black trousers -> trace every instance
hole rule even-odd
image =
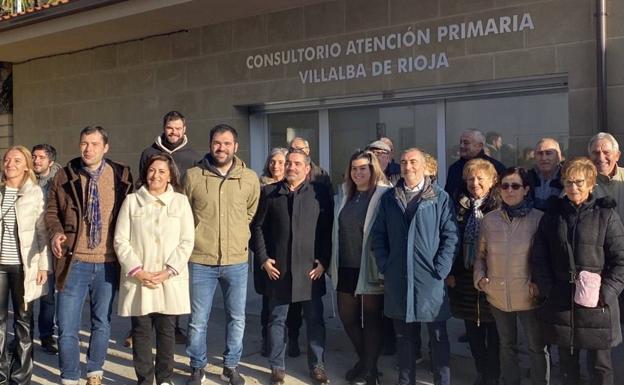
[[[588,350],[587,355],[590,374],[590,385],[614,385],[614,376],[612,366],[611,349],[605,350]],[[579,349],[575,349],[571,355],[570,348],[564,348],[560,347],[559,352],[560,368],[563,385],[578,385],[580,378]]]
[[[495,322],[481,322],[478,327],[475,321],[464,320],[470,349],[473,357],[478,375],[486,382],[494,382],[498,380],[500,376],[500,361],[499,350],[500,342]]]
[[[24,304],[24,274],[22,265],[0,265],[0,383],[7,383],[13,385],[22,385],[30,384],[31,380],[33,365],[32,328],[33,319],[32,304]],[[9,298],[13,301],[14,319],[13,325],[15,334],[15,344],[8,345],[15,349],[11,352],[7,352],[7,325]]]
[[[171,383],[173,373],[175,341],[175,321],[177,316],[158,313],[151,313],[147,315],[131,317],[132,329],[131,328],[132,337],[133,359],[138,385],[152,385],[155,377],[158,384],[166,382]],[[154,328],[156,333],[156,355],[155,366],[152,352],[152,328]]]

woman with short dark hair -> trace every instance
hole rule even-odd
[[[500,340],[500,357],[502,377],[505,385],[521,385],[521,379],[518,352],[518,320],[521,324],[528,343],[528,349],[531,368],[531,385],[544,385],[549,383],[549,357],[535,310],[538,306],[536,286],[531,282],[529,263],[530,249],[543,212],[533,208],[533,203],[528,195],[530,190],[530,177],[525,169],[512,167],[508,169],[501,175],[500,192],[502,200],[501,208],[492,211],[484,216],[481,226],[477,257],[474,266],[474,287],[485,293],[495,320]]]
[[[138,385],[152,385],[155,377],[158,385],[172,385],[175,339],[175,320],[177,315],[190,313],[188,261],[194,245],[194,221],[188,198],[180,192],[176,166],[171,156],[163,153],[149,157],[142,179],[146,183],[136,192],[128,195],[122,204],[116,224],[114,246],[121,268],[121,278],[118,308],[119,315],[131,317],[133,359]],[[157,344],[155,366],[152,354],[152,327],[155,331]]]

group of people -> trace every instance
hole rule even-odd
[[[506,167],[485,153],[486,137],[474,128],[461,133],[459,160],[450,166],[444,188],[438,184],[436,158],[415,147],[404,150],[396,164],[392,142],[384,137],[353,153],[346,167],[344,181],[335,189],[327,172],[311,161],[309,144],[304,138],[292,138],[288,147],[272,149],[260,178],[238,156],[238,132],[224,123],[209,130],[210,152],[202,157],[189,146],[183,114],[173,110],[164,116],[162,133],[141,155],[138,183],[134,183],[129,167],[108,159],[109,137],[104,127],[90,126],[80,131],[80,155],[63,167],[55,163],[56,151],[49,145],[36,145],[32,153],[24,146],[13,146],[4,154],[0,210],[0,381],[28,385],[32,374],[32,302],[42,297],[38,321],[43,349],[56,354],[53,332],[55,313],[62,384],[77,384],[81,377],[79,334],[83,307],[88,294],[91,326],[86,368],[87,385],[101,385],[115,294],[119,290],[118,315],[130,317],[133,359],[138,385],[171,385],[178,315],[190,313],[186,349],[191,364],[188,385],[201,385],[206,379],[208,323],[218,283],[223,294],[226,324],[222,379],[234,385],[246,383],[238,368],[243,349],[249,259],[252,254],[255,290],[263,296],[262,322],[263,354],[268,357],[271,385],[283,384],[286,376],[285,355],[299,356],[298,332],[305,319],[308,369],[315,384],[329,383],[325,362],[326,337],[322,302],[327,274],[336,293],[339,315],[357,358],[344,377],[352,385],[378,385],[378,360],[385,343],[396,336],[399,385],[415,385],[417,361],[422,360],[421,325],[429,334],[428,354],[435,384],[450,384],[450,344],[445,323],[453,316],[465,320],[466,335],[477,371],[476,385],[521,384],[518,356],[518,321],[527,340],[532,384],[550,383],[550,351],[557,345],[564,385],[578,384],[580,376],[579,349],[587,349],[591,384],[614,384],[610,350],[622,341],[618,297],[624,286],[624,169],[618,167],[619,148],[614,136],[600,132],[589,141],[588,158],[575,158],[563,163],[558,141],[545,137],[536,144],[534,168]],[[14,305],[15,343],[5,344],[9,295]],[[152,357],[152,335],[156,335],[156,357]]]

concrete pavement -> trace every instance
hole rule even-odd
[[[240,370],[249,385],[268,384],[269,372],[266,359],[260,355],[261,340],[259,315],[261,304],[260,298],[253,290],[251,283],[248,289],[247,316],[243,355],[240,366]],[[327,332],[326,367],[333,385],[347,385],[344,374],[354,363],[355,356],[338,318],[333,311],[330,291],[325,297],[325,312]],[[132,351],[122,345],[130,324],[129,319],[114,315],[112,321],[112,330],[105,371],[104,384],[136,384],[136,379],[132,362]],[[224,321],[223,302],[218,290],[208,330],[209,365],[207,369],[209,385],[224,385],[219,376],[221,372],[221,356],[224,345]],[[476,376],[468,345],[457,342],[457,337],[463,333],[463,322],[452,318],[448,324],[452,353],[451,367],[452,383],[456,385],[472,385]],[[44,385],[60,383],[58,365],[58,357],[45,354],[39,347],[39,341],[36,340],[33,383]],[[306,362],[305,349],[305,334],[303,330],[300,342],[304,354],[297,358],[286,358],[287,372],[286,385],[310,384]],[[176,345],[174,384],[184,385],[188,376],[188,359],[183,345]],[[382,383],[387,385],[396,383],[396,357],[383,356],[380,360],[380,369],[383,373]],[[614,366],[616,370],[616,384],[624,384],[624,365],[619,365],[624,359],[624,348],[620,346],[614,350]],[[81,335],[81,352],[83,367],[89,335],[88,309],[85,305]],[[427,369],[427,360],[418,366],[417,379],[419,384],[433,384],[432,377]],[[526,353],[521,354],[521,360],[524,367],[528,367]],[[426,331],[423,330],[423,346],[426,346]],[[187,316],[181,319],[181,325],[187,325]],[[525,378],[522,385],[530,384],[529,379]],[[553,372],[557,372],[556,366]]]

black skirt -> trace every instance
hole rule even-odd
[[[356,289],[359,275],[359,268],[338,268],[338,282],[337,286],[336,291],[353,295]]]

